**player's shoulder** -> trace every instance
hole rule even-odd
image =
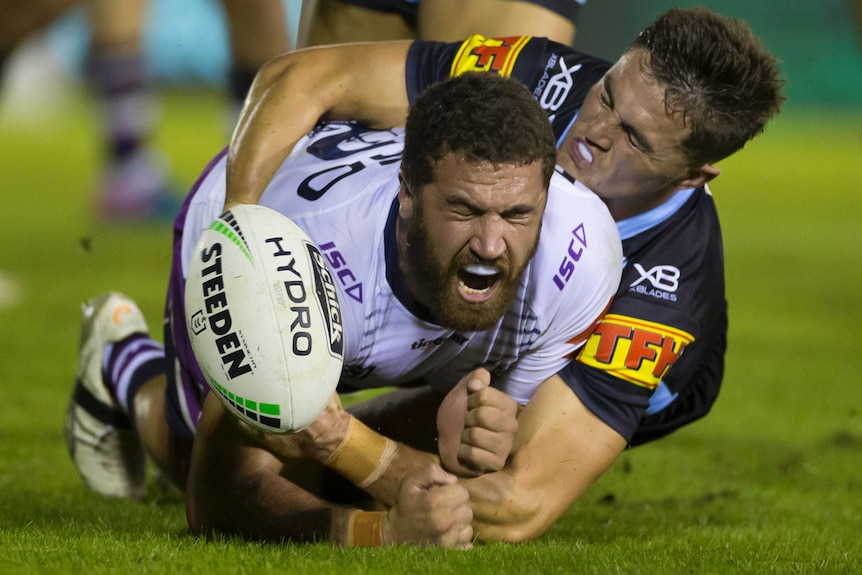
[[[569,65],[576,65],[590,69],[595,68],[602,73],[611,66],[608,61],[582,52],[571,46],[540,36],[523,36],[491,37],[475,34],[462,41],[450,44],[430,42],[417,42],[412,49],[417,52],[426,50],[432,53],[437,50],[437,56],[452,59],[452,75],[472,71],[486,72],[491,71],[505,75],[511,74],[516,66],[527,64],[532,68],[541,65],[547,71],[559,65],[560,58],[565,58]]]
[[[573,236],[580,237],[585,250],[593,249],[613,255],[622,253],[619,231],[605,203],[592,191],[557,166],[549,184],[548,200],[543,220],[543,241],[546,234],[549,239],[556,237],[567,239]]]
[[[626,221],[621,222],[626,262],[619,291],[610,312],[623,317],[632,317],[642,324],[651,323],[663,330],[680,330],[696,335],[706,318],[725,308],[725,284],[723,251],[719,221],[713,200],[707,188],[698,188],[690,193],[671,214],[658,224],[646,228],[638,233],[631,234]]]
[[[618,223],[628,263],[640,262],[641,266],[669,266],[694,268],[689,271],[702,275],[704,265],[709,264],[721,267],[723,259],[721,227],[714,200],[707,186],[690,190],[684,190],[654,210]]]
[[[559,166],[556,166],[549,185],[549,189],[554,190],[559,195],[561,194],[579,201],[604,206],[604,203],[598,195],[588,188]],[[609,212],[605,207],[604,211]]]
[[[538,99],[553,107],[570,97],[572,93],[592,86],[610,67],[610,62],[579,51],[571,46],[536,36],[487,37],[476,34],[458,42],[447,42],[417,40],[411,46],[407,60],[408,92],[412,101],[428,82],[469,72],[489,72],[518,79],[527,85]]]
[[[617,288],[622,268],[622,247],[617,227],[606,206],[594,193],[559,169],[552,177],[539,243],[531,268],[531,279],[540,301],[552,301],[554,306],[586,306],[589,302],[604,307],[608,298]]]

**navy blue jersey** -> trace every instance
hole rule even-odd
[[[723,373],[727,326],[721,230],[715,206],[707,187],[680,191],[665,203],[645,213],[617,223],[623,243],[625,263],[621,285],[608,313],[579,355],[559,374],[588,408],[634,445],[656,439],[706,414],[717,396]],[[459,73],[475,71],[493,72],[522,81],[549,115],[559,143],[574,120],[588,91],[610,67],[609,63],[545,39],[529,37],[491,39],[474,36],[461,43],[415,42],[409,52],[407,66],[407,89],[411,102],[431,83]]]
[[[618,223],[622,238],[625,263],[621,285],[610,310],[579,355],[560,374],[585,405],[635,445],[664,435],[704,415],[715,401],[721,381],[726,347],[727,317],[721,232],[713,199],[707,188],[680,191],[667,202],[648,212]]]
[[[467,72],[492,72],[521,81],[530,89],[534,97],[548,114],[559,143],[573,121],[588,91],[604,74],[610,66],[607,61],[578,52],[572,48],[546,39],[526,36],[490,39],[475,35],[462,43],[414,42],[409,51],[406,72],[408,97],[412,103],[430,83]]]

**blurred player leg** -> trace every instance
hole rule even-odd
[[[574,40],[577,14],[585,0],[425,0],[415,3],[404,0],[317,0],[300,32],[301,45],[316,45],[360,41],[406,39],[417,37],[428,40],[457,41],[476,33],[491,36],[530,35],[547,37],[562,43],[571,44]]]
[[[83,0],[0,0],[0,78],[2,78],[3,65],[9,56],[19,44],[32,34],[43,29],[55,19],[68,9],[83,2]]]
[[[313,16],[317,8],[318,0],[294,0],[300,2],[300,12],[294,48],[299,48],[308,46],[308,38]]]
[[[106,142],[106,164],[98,196],[99,212],[106,217],[120,219],[146,218],[170,214],[178,203],[167,190],[165,162],[148,146],[156,121],[155,102],[148,84],[142,47],[142,35],[145,22],[146,0],[91,0],[90,13],[93,34],[87,69],[88,78],[101,101],[104,135]]]
[[[310,17],[302,25],[304,46],[309,46],[349,42],[406,39],[415,38],[415,33],[408,22],[397,11],[389,11],[382,5],[389,4],[396,6],[407,3],[402,0],[371,0],[364,2],[333,0],[316,0]],[[378,6],[380,9],[371,9]]]
[[[524,35],[547,37],[558,42],[571,45],[575,36],[575,17],[582,2],[578,0],[422,0],[419,6],[419,37],[429,40],[456,41],[477,33],[489,37]]]
[[[288,23],[283,0],[222,0],[228,21],[232,59],[229,81],[229,89],[231,102],[229,114],[231,129],[235,123],[246,95],[259,68],[270,59],[289,50],[291,44],[288,32]]]

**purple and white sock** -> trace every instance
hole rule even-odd
[[[106,382],[125,413],[133,416],[132,408],[134,396],[144,384],[153,378],[166,371],[164,346],[144,334],[134,334],[121,341],[107,345],[104,352],[103,371]]]

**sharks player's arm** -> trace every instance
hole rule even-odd
[[[460,478],[459,483],[469,491],[473,533],[481,541],[526,541],[541,535],[557,518],[603,474],[627,445],[627,440],[587,409],[561,377],[555,374],[543,383],[521,412],[514,427],[514,447],[500,470],[472,478]],[[336,403],[331,403],[324,417],[318,418],[309,430],[290,436],[257,435],[254,439],[280,458],[307,457],[325,464],[364,488],[374,499],[388,507],[396,504],[404,478],[437,460],[437,456],[416,450],[382,436],[358,421]],[[469,463],[477,443],[482,457],[499,450],[498,441],[504,434],[504,419],[514,420],[513,412],[505,410],[508,396],[491,387],[478,386],[484,393],[471,392],[467,427],[486,417],[496,420],[484,427],[496,429],[499,436],[491,441],[486,430],[482,435],[463,434],[459,451]],[[490,380],[487,370],[477,370],[465,378]]]
[[[303,49],[277,57],[262,67],[253,83],[231,140],[227,164],[227,190],[225,208],[242,203],[257,203],[273,175],[296,143],[322,119],[355,120],[373,128],[387,128],[404,124],[409,107],[406,85],[405,67],[410,41],[336,45]]]
[[[466,380],[474,384],[467,394],[466,432],[460,434],[460,444],[449,443],[445,450],[472,469],[490,469],[491,454],[500,455],[502,448],[508,454],[495,469],[471,479],[462,477],[458,482],[469,491],[473,532],[478,540],[519,542],[534,539],[546,531],[609,467],[627,445],[627,439],[589,410],[560,375],[554,375],[542,384],[514,421],[516,410],[507,408],[511,398],[496,388],[484,385],[491,380],[487,370],[477,369],[466,377],[444,400],[437,418],[440,437],[440,457],[445,461],[453,461],[444,452],[444,429],[440,428],[441,419],[447,419],[450,425],[459,415],[459,410],[447,405],[452,397],[465,391],[461,386]],[[369,470],[383,464],[379,478],[366,485],[366,490],[378,501],[391,506],[404,477],[427,462],[429,455],[400,444],[389,462],[377,455],[382,449],[369,447],[387,440],[364,427],[361,433],[351,430],[337,460],[331,459],[330,450],[320,436],[315,443],[323,451],[315,457],[357,481],[368,477]],[[499,447],[505,444],[506,430],[513,433],[514,444],[511,450]],[[463,468],[455,469],[446,465],[453,473],[460,474]],[[514,422],[512,427],[504,425],[507,418]],[[451,411],[447,416],[439,417],[444,410]],[[577,377],[568,369],[566,377]],[[363,458],[367,463],[356,466]]]
[[[526,541],[539,536],[579,497],[603,474],[627,445],[627,440],[588,409],[560,376],[554,375],[542,384],[518,416],[514,429],[514,446],[500,469],[472,478],[460,478],[459,483],[469,491],[473,532],[479,541]],[[378,501],[388,506],[395,503],[401,483],[408,474],[428,464],[430,454],[417,451],[399,443],[391,458],[384,458],[382,446],[390,441],[358,423],[346,433],[334,429],[346,425],[347,418],[340,424],[330,421],[319,427],[334,430],[332,440],[319,436],[313,440],[314,446],[304,452],[357,482],[365,481],[364,489]],[[492,440],[486,428],[480,435],[463,433],[459,452],[465,461],[478,465],[471,457],[478,452],[483,457],[498,450],[506,417],[514,419],[513,412],[505,410],[507,396],[495,388],[485,387],[481,396],[471,391],[467,420],[468,427],[487,417],[485,427],[497,430],[499,435]],[[489,380],[488,371],[479,369],[463,379]],[[340,456],[332,457],[332,444],[339,444]]]
[[[519,426],[511,456],[501,471],[461,481],[470,494],[470,504],[473,511],[473,531],[480,541],[527,541],[539,536],[563,514],[610,466],[627,445],[627,440],[590,411],[559,376],[554,375],[542,384],[518,417]]]

